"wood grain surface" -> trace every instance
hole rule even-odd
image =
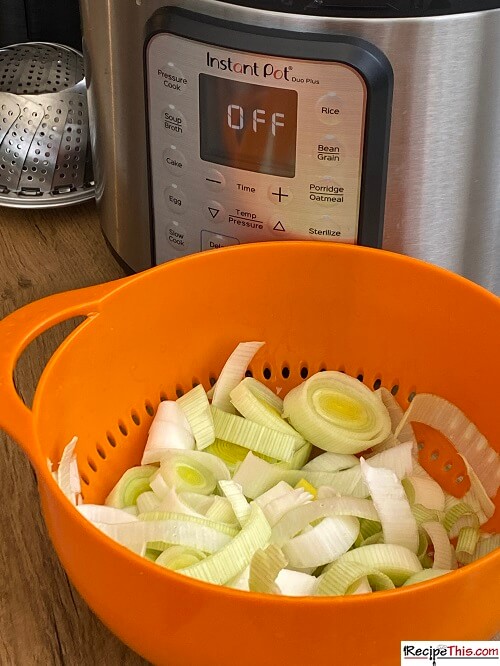
[[[35,476],[24,453],[0,430],[0,666],[63,665],[79,666],[113,665],[139,666],[147,663],[131,651],[109,632],[93,614],[69,582],[50,543],[40,511]],[[56,210],[28,211],[0,208],[0,318],[27,303],[53,293],[120,278],[124,273],[109,251],[101,234],[94,203]],[[31,344],[20,360],[16,374],[16,385],[24,400],[30,405],[38,378],[46,361],[75,324],[67,322],[50,330]]]

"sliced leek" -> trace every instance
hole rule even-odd
[[[208,495],[213,492],[219,480],[231,478],[229,471],[221,459],[207,453],[199,451],[187,451],[181,452],[173,450],[168,452],[162,457],[160,467],[162,477],[166,484],[178,492],[188,491]]]
[[[255,499],[261,495],[281,481],[285,481],[295,485],[302,477],[302,472],[299,470],[285,470],[264,461],[249,452],[243,463],[239,466],[232,479],[241,485],[244,495],[250,499]]]
[[[121,508],[136,504],[137,497],[144,492],[151,490],[150,483],[151,477],[157,472],[157,468],[153,466],[139,466],[128,469],[123,475],[106,498],[105,503],[108,506],[112,506],[116,508]]]
[[[314,375],[288,393],[285,398],[283,415],[306,440],[327,451],[351,454],[360,452],[381,442],[390,434],[391,426],[390,417],[383,403],[361,382],[340,372],[326,371]]]
[[[421,528],[425,530],[432,542],[434,553],[433,562],[433,568],[444,570],[449,570],[453,568],[453,554],[451,545],[446,531],[442,524],[433,521],[422,523]]]
[[[359,533],[359,522],[356,518],[350,517],[329,517],[325,518],[313,528],[289,540],[282,545],[283,553],[287,559],[290,566],[299,568],[314,567],[325,565],[341,556],[353,545]]]
[[[78,499],[81,493],[81,486],[75,450],[78,441],[78,437],[74,437],[66,446],[63,451],[55,478],[59,486],[68,499],[75,505],[78,503]]]
[[[426,508],[440,512],[444,511],[445,505],[445,496],[443,491],[437,482],[430,478],[425,478],[410,476],[403,479],[402,483],[411,505],[418,504]]]
[[[422,567],[416,555],[405,547],[391,544],[376,544],[372,545],[364,546],[349,551],[340,557],[338,563],[349,562],[355,562],[365,565],[370,566],[387,575],[396,586],[401,585],[412,575],[422,570]]]
[[[373,566],[351,561],[336,561],[328,570],[322,578],[315,590],[315,594],[322,596],[324,595],[335,596],[351,594],[356,592],[361,581],[366,578],[371,589],[382,590],[394,589],[395,585],[389,576],[383,573]]]
[[[332,473],[352,468],[359,465],[359,460],[356,456],[349,454],[341,454],[330,452],[326,452],[314,458],[303,466],[303,470],[315,472],[325,472]]]
[[[265,550],[258,549],[253,556],[250,563],[249,582],[249,587],[250,591],[275,594],[280,594],[280,589],[275,581],[281,570],[285,568],[288,562],[280,548],[275,545],[269,545]]]
[[[241,527],[244,527],[249,518],[251,511],[251,507],[243,494],[241,486],[233,481],[221,480],[219,482],[219,486],[222,492],[231,505],[233,512]]]
[[[189,391],[189,392],[178,398],[177,403],[186,417],[195,440],[197,449],[202,450],[213,443],[215,439],[215,429],[209,402],[207,395],[202,385],[200,384]]]
[[[155,558],[156,563],[166,568],[173,570],[180,570],[197,563],[206,558],[206,554],[199,550],[193,548],[189,548],[185,546],[170,546]]]
[[[265,344],[262,342],[245,342],[239,344],[229,357],[225,364],[213,389],[212,405],[228,413],[237,413],[230,399],[230,393],[243,379],[249,364],[257,352]]]
[[[159,405],[154,419],[150,427],[146,445],[141,462],[144,465],[159,462],[162,452],[166,449],[181,449],[189,450],[194,448],[195,442],[189,423],[176,401],[162,401]]]

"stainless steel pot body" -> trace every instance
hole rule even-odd
[[[500,291],[500,9],[423,18],[359,19],[310,16],[266,11],[223,3],[216,0],[177,0],[174,5],[205,15],[244,24],[302,32],[341,34],[363,38],[381,49],[389,59],[395,74],[383,247],[420,258],[462,274],[493,291]],[[144,31],[147,21],[158,8],[174,3],[163,0],[81,0],[96,184],[103,232],[116,252],[134,270],[143,270],[152,264],[143,61]]]

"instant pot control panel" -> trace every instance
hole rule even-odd
[[[247,242],[272,240],[307,239],[381,245],[393,71],[384,55],[373,46],[358,39],[341,36],[308,35],[237,25],[172,8],[160,9],[148,23],[145,45],[145,65],[150,195],[155,263],[160,263],[184,254]]]

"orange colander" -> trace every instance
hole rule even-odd
[[[285,392],[321,368],[342,369],[371,386],[383,385],[392,390],[405,409],[414,392],[433,392],[454,402],[473,420],[497,450],[500,446],[498,407],[500,300],[481,288],[453,274],[406,257],[360,247],[310,242],[274,242],[245,245],[193,255],[109,284],[56,295],[25,307],[0,322],[0,424],[23,448],[36,469],[43,511],[51,539],[72,582],[103,622],[126,643],[153,663],[171,666],[227,666],[324,665],[383,666],[399,664],[400,640],[475,640],[491,638],[500,628],[500,550],[447,576],[415,586],[369,595],[333,598],[292,598],[241,592],[202,583],[164,569],[123,548],[88,523],[64,497],[47,469],[46,457],[57,462],[66,443],[78,434],[77,454],[86,502],[102,502],[124,470],[139,463],[149,425],[160,399],[173,398],[200,381],[207,388],[238,341],[262,340],[267,343],[250,366],[255,377]],[[65,340],[43,371],[31,412],[15,393],[12,377],[17,358],[32,339],[56,323],[81,314],[88,318]],[[430,429],[420,434],[423,464],[454,494],[465,493],[467,482],[456,483],[465,470]],[[485,529],[500,529],[499,510]]]

